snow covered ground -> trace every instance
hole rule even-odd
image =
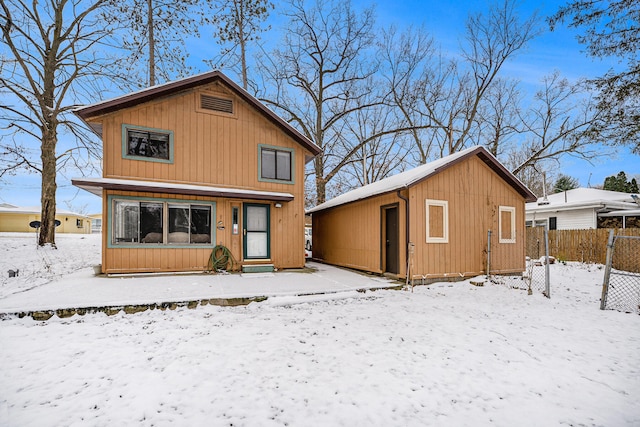
[[[42,322],[12,317],[0,320],[0,426],[85,426],[130,425],[153,426],[427,426],[640,426],[640,315],[598,310],[603,270],[590,264],[551,265],[552,299],[511,288],[518,280],[475,287],[466,282],[434,284],[409,291],[346,292],[342,298],[280,296],[246,306],[229,308],[211,306],[110,316],[100,313]],[[58,251],[35,249],[35,238],[0,234],[1,300],[11,298],[17,289],[26,297],[52,280],[61,281],[99,262],[99,237],[58,237]],[[20,268],[20,278],[6,279],[6,269]],[[175,289],[193,276],[171,278]],[[370,279],[354,273],[353,281]],[[300,274],[299,281],[309,280],[309,274]]]

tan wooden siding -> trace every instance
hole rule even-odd
[[[415,244],[413,263],[413,275],[427,278],[466,277],[485,273],[488,230],[492,230],[491,272],[516,273],[524,270],[524,199],[481,160],[473,156],[405,190],[409,198],[410,232],[409,240]],[[329,263],[377,273],[384,273],[381,239],[381,206],[399,202],[399,277],[406,277],[405,202],[394,192],[319,212],[313,213],[313,257]],[[499,206],[515,207],[516,235],[515,243],[499,243]],[[444,204],[436,204],[447,201],[447,230],[443,229]],[[425,222],[428,206],[431,217],[430,225]],[[430,233],[430,239],[442,242],[427,243],[427,229]]]
[[[262,201],[199,197],[139,192],[106,191],[103,197],[103,229],[102,256],[103,273],[183,271],[205,271],[212,247],[192,248],[143,248],[109,247],[112,229],[108,216],[109,208],[108,203],[109,195],[120,196],[201,201],[216,202],[214,228],[220,220],[225,229],[216,229],[214,244],[222,244],[231,250],[236,260],[243,264],[259,263],[262,261],[244,261],[242,242],[242,202],[270,204],[271,220],[271,261],[277,269],[296,268],[304,268],[304,218],[301,198],[288,202],[281,202],[281,207],[276,209],[275,204]],[[232,235],[232,210],[234,206],[239,208],[239,234]]]
[[[216,201],[216,221],[223,221],[225,230],[216,230],[216,243],[229,247],[237,260],[242,261],[242,203],[251,202],[271,205],[271,261],[277,269],[304,267],[304,175],[305,159],[310,153],[246,102],[235,96],[222,83],[214,83],[126,109],[119,110],[90,120],[102,124],[103,152],[103,177],[108,178],[136,179],[159,182],[209,185],[232,188],[290,193],[295,197],[293,201],[279,203],[283,207],[275,208],[275,202],[184,196],[138,192],[103,192],[103,270],[108,273],[154,271],[181,271],[204,270],[212,248],[109,248],[107,243],[111,229],[107,216],[108,194],[171,199]],[[173,162],[169,163],[127,158],[123,157],[123,124],[173,132]],[[284,183],[260,181],[258,175],[259,144],[293,150],[293,183]],[[234,102],[234,114],[205,111],[198,108],[201,92],[230,99]],[[239,235],[232,235],[232,205],[239,208],[240,230]]]
[[[399,262],[400,274],[404,274],[406,268],[405,211],[404,202],[394,192],[321,212],[312,214],[313,228],[313,257],[328,263],[376,273],[384,273],[383,246],[381,240],[382,227],[381,218],[381,207],[398,203]]]
[[[430,178],[410,188],[411,241],[416,242],[414,265],[416,274],[432,277],[469,276],[483,273],[486,267],[487,233],[489,229],[493,231],[492,240],[491,271],[512,272],[524,271],[524,199],[478,158],[474,156],[445,170]],[[425,219],[426,199],[447,200],[449,215],[449,236],[448,243],[426,243],[426,223]],[[516,243],[499,243],[499,206],[510,206],[516,208]]]
[[[207,88],[207,92],[234,99],[236,116],[213,114],[197,111],[197,104],[201,90],[192,90],[167,98],[126,109],[95,119],[103,123],[104,160],[103,177],[154,180],[158,181],[223,186],[293,193],[297,197],[303,197],[304,162],[307,151],[241,99],[234,96],[215,82]],[[174,141],[174,163],[166,163],[124,158],[122,154],[122,124],[173,131]],[[295,166],[294,185],[283,183],[263,182],[258,180],[258,144],[294,149],[293,161]]]

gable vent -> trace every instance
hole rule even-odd
[[[200,107],[203,109],[231,114],[233,114],[233,100],[221,98],[200,94]]]

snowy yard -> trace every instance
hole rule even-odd
[[[331,301],[282,297],[242,307],[226,308],[210,306],[107,316],[101,313],[37,322],[29,318],[6,318],[0,322],[0,426],[100,426],[127,425],[158,426],[487,426],[640,426],[640,315],[598,310],[603,270],[590,264],[551,265],[552,299],[511,288],[508,282],[475,287],[466,282],[434,284],[409,291],[376,291]],[[14,285],[22,290],[43,285],[51,274],[58,278],[99,262],[99,240],[92,236],[84,239],[59,237],[59,251],[39,252],[22,237],[0,235],[1,300],[15,292]],[[6,270],[21,265],[20,280],[6,280]],[[187,278],[175,277],[174,286]]]

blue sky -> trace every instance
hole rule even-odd
[[[507,64],[503,70],[503,75],[521,80],[523,90],[533,90],[543,77],[557,70],[570,80],[601,75],[610,68],[618,66],[616,60],[589,59],[583,52],[584,48],[575,41],[576,31],[561,27],[552,32],[547,30],[532,42],[528,48]],[[458,51],[459,39],[464,31],[464,24],[468,14],[486,10],[488,2],[481,0],[438,1],[400,0],[381,0],[376,3],[378,25],[386,26],[393,24],[400,28],[410,25],[423,25],[434,37],[442,49],[453,53]],[[602,155],[591,164],[586,161],[566,156],[562,159],[557,171],[578,178],[581,186],[602,184],[605,178],[624,170],[628,176],[640,175],[640,156],[631,154],[628,149],[621,149],[613,157]],[[0,203],[8,203],[21,206],[38,206],[40,202],[40,176],[33,174],[20,174],[0,182]],[[58,209],[84,210],[88,213],[101,212],[100,198],[70,185],[70,177],[58,176]],[[521,15],[527,16],[536,9],[543,18],[552,14],[566,1],[527,1],[520,2]],[[271,21],[273,30],[284,21],[277,16],[278,8],[277,3]],[[204,64],[198,63],[196,54],[192,54],[195,66],[205,71]],[[371,4],[365,0],[354,0],[354,7]],[[212,49],[210,57],[217,53],[217,44],[205,43]],[[207,54],[201,50],[204,43],[197,43],[196,52]]]

